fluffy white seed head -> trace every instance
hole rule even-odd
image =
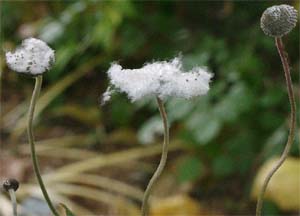
[[[175,97],[188,99],[205,94],[209,91],[209,84],[212,74],[208,72],[204,68],[196,67],[188,72],[182,71],[182,63],[180,58],[175,58],[171,61],[156,62],[149,64],[147,64],[143,67],[139,69],[124,69],[118,64],[113,64],[107,72],[110,80],[111,85],[121,92],[125,92],[132,101],[135,101],[150,96],[157,96],[162,99],[165,99],[169,97]],[[104,98],[106,101],[110,99],[109,95],[110,95],[111,88],[109,88],[104,94]]]
[[[32,38],[28,38],[23,41],[21,46],[17,48],[14,52],[6,52],[6,61],[10,69],[11,69],[17,72],[30,74],[35,75],[41,74],[45,72],[50,69],[55,60],[54,50],[53,50],[44,42],[38,39]]]

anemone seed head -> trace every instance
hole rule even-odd
[[[25,73],[29,74],[34,75],[42,74],[50,69],[55,60],[54,50],[51,49],[45,42],[38,39],[32,38],[28,38],[23,41],[21,46],[17,48],[14,52],[6,52],[6,61],[10,69],[20,73]]]
[[[126,93],[133,102],[149,96],[156,96],[162,99],[165,99],[169,97],[175,97],[189,99],[197,96],[204,95],[209,91],[209,83],[213,75],[204,68],[196,67],[188,72],[182,71],[182,63],[180,58],[175,58],[171,61],[165,61],[150,63],[139,69],[124,69],[118,64],[113,64],[107,72],[112,86],[119,91]],[[109,100],[108,94],[110,96],[111,87],[104,94],[105,98]]]
[[[261,19],[261,27],[264,33],[269,36],[276,37],[281,37],[287,34],[296,26],[298,13],[296,9],[292,6],[284,4],[280,5],[276,5],[268,8],[263,12]]]

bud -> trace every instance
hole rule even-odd
[[[3,182],[3,187],[7,192],[11,189],[13,189],[15,192],[19,187],[19,182],[15,179],[8,179]]]
[[[278,5],[267,8],[263,13],[261,19],[261,27],[264,33],[269,36],[276,37],[281,37],[287,34],[296,26],[297,20],[297,10],[293,7],[289,5],[283,4],[282,5]]]

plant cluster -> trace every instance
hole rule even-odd
[[[242,77],[247,76],[243,60],[244,56],[226,64],[224,68],[217,79],[225,77],[229,79],[228,85],[218,81],[211,83],[216,86],[210,90],[210,82],[213,77],[206,67],[195,67],[195,62],[205,63],[209,62],[211,53],[206,55],[198,54],[201,56],[190,55],[175,58],[169,61],[158,61],[146,64],[140,69],[124,69],[117,63],[113,63],[107,72],[110,84],[102,98],[102,104],[112,100],[111,109],[115,109],[112,104],[117,103],[118,99],[112,99],[112,95],[118,91],[126,94],[132,102],[141,102],[155,97],[163,125],[164,141],[162,147],[162,153],[160,162],[146,189],[142,205],[142,215],[148,215],[148,201],[153,187],[163,171],[167,161],[168,146],[170,141],[169,134],[169,126],[182,120],[185,129],[181,132],[180,136],[196,146],[200,143],[204,146],[199,147],[210,158],[218,157],[211,163],[216,176],[226,177],[235,171],[235,166],[230,154],[242,161],[254,157],[255,151],[250,144],[255,136],[263,138],[259,142],[269,140],[263,135],[265,131],[273,131],[273,124],[268,125],[268,121],[261,119],[262,125],[267,124],[264,131],[258,131],[254,134],[248,133],[252,126],[247,127],[228,140],[224,150],[225,154],[216,147],[221,141],[220,135],[223,125],[244,120],[250,122],[251,115],[245,114],[250,107],[264,106],[267,108],[275,103],[271,92],[263,96],[259,103],[254,98],[254,91],[249,87],[251,83],[244,82]],[[17,72],[28,74],[34,77],[36,83],[29,108],[27,130],[34,170],[45,199],[54,216],[59,215],[47,192],[40,173],[38,160],[36,155],[32,125],[36,103],[39,96],[42,83],[42,77],[48,70],[50,75],[53,66],[58,76],[59,67],[63,68],[65,63],[59,57],[59,51],[54,58],[54,52],[46,43],[39,39],[31,38],[24,40],[21,46],[14,52],[6,52],[6,61],[9,68]],[[291,148],[294,139],[296,116],[296,106],[291,79],[290,69],[281,36],[288,34],[295,26],[297,19],[297,11],[289,5],[279,5],[266,9],[261,18],[261,27],[266,34],[275,38],[276,45],[283,65],[291,108],[291,117],[290,132],[286,147],[278,164],[271,170],[259,195],[256,214],[261,216],[262,202],[264,193],[272,176],[284,162]],[[200,176],[190,176],[184,174],[185,167],[193,166],[197,170],[204,166],[198,158],[194,158],[183,165],[181,178],[189,180]],[[161,124],[160,121],[145,122],[139,133],[142,141],[148,142],[152,132],[149,128],[152,123]],[[214,48],[218,51],[219,47],[225,47],[224,42],[212,39],[207,35],[208,53]],[[222,53],[213,52],[218,54],[214,64],[226,63],[227,50]],[[245,162],[241,162],[239,169],[242,175],[252,165]],[[257,63],[257,59],[249,55],[248,64]],[[279,100],[284,100],[284,95],[274,87],[273,92],[282,96]],[[245,70],[245,74],[238,74],[233,69]],[[63,205],[68,215],[74,215],[67,207]],[[17,216],[16,204],[13,204],[13,213]],[[177,100],[173,98],[193,99],[192,101]],[[108,31],[105,41],[113,34]],[[68,21],[64,20],[60,25],[68,25]],[[245,141],[245,146],[239,147],[241,141]],[[223,75],[230,69],[230,76]],[[117,27],[120,23],[116,19],[114,23]],[[182,70],[191,66],[191,70],[187,71]],[[92,39],[93,43],[100,43],[96,39]],[[220,100],[224,91],[228,93]],[[250,82],[257,82],[254,77]],[[237,129],[229,128],[234,133]],[[13,198],[12,190],[8,190]],[[123,49],[129,52],[131,48]],[[246,51],[252,47],[245,47]],[[280,121],[274,125],[281,125]],[[237,156],[244,152],[243,156]],[[195,98],[201,96],[200,100]]]

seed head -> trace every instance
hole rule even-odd
[[[169,97],[176,97],[188,99],[207,94],[212,76],[212,74],[208,72],[206,68],[195,67],[191,71],[187,72],[182,69],[182,62],[181,58],[175,58],[170,61],[162,61],[145,64],[144,67],[137,69],[123,69],[121,65],[117,64],[113,64],[107,72],[110,80],[110,83],[113,88],[113,91],[110,86],[103,96],[103,103],[109,100],[112,92],[118,91],[126,93],[133,102],[149,96],[157,96],[161,99],[165,99]]]
[[[13,189],[15,192],[19,187],[19,182],[15,179],[8,179],[3,182],[3,187],[7,192],[11,189]]]
[[[297,10],[293,7],[289,5],[283,4],[281,5],[277,5],[267,8],[263,13],[261,19],[261,27],[264,33],[269,36],[276,37],[281,37],[287,34],[296,26],[297,20]]]
[[[45,42],[38,39],[32,38],[28,38],[23,41],[21,46],[17,48],[14,52],[6,52],[6,61],[9,68],[17,72],[21,73],[25,73],[29,74],[34,75],[42,74],[50,69],[55,60],[54,50],[51,49]]]

